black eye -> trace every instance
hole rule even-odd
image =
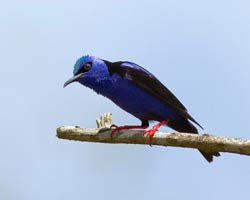
[[[84,70],[87,71],[92,67],[91,63],[86,63],[84,66]]]
[[[89,62],[87,63],[82,67],[81,68],[77,73],[78,74],[83,73],[89,71],[92,66],[92,64],[93,63]]]

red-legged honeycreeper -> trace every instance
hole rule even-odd
[[[184,106],[169,89],[164,86],[155,76],[145,69],[134,63],[126,61],[112,62],[88,55],[86,55],[78,59],[74,67],[73,74],[74,76],[66,82],[65,81],[64,87],[73,82],[78,82],[94,90],[98,94],[100,94],[108,98],[121,108],[141,120],[141,125],[137,126],[121,126],[111,125],[115,128],[112,133],[124,129],[141,128],[146,129],[149,125],[149,121],[158,121],[159,123],[155,125],[144,133],[149,135],[150,140],[161,125],[166,125],[177,131],[182,132],[198,134],[196,127],[192,123],[197,125],[202,128],[200,124],[194,120],[194,118],[189,114]],[[208,162],[213,162],[213,156],[220,156],[219,152],[212,152],[208,153],[200,151]]]

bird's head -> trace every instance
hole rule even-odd
[[[87,83],[91,84],[91,82],[96,81],[106,74],[107,70],[106,66],[103,60],[100,59],[89,55],[85,55],[78,59],[74,66],[73,75],[73,77],[66,81],[64,85],[64,87],[65,87],[71,83],[74,82],[79,82],[85,85],[89,84]]]

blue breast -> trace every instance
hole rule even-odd
[[[122,78],[118,75],[114,74],[111,79],[106,81],[102,83],[102,87],[98,86],[97,88],[99,93],[113,101],[113,102],[126,111],[130,113],[136,117],[143,120],[153,120],[160,121],[166,119],[174,119],[178,117],[178,113],[167,105],[163,103],[143,90],[139,88],[130,80]],[[91,88],[94,89],[96,88]]]

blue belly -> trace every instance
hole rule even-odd
[[[177,112],[173,109],[164,103],[160,101],[153,96],[147,93],[143,90],[139,88],[130,80],[124,79],[120,77],[116,77],[115,82],[107,82],[106,84],[102,84],[103,87],[98,87],[99,93],[113,101],[113,102],[124,110],[130,113],[136,117],[142,120],[151,120],[160,121],[166,119],[174,119],[179,116]]]

